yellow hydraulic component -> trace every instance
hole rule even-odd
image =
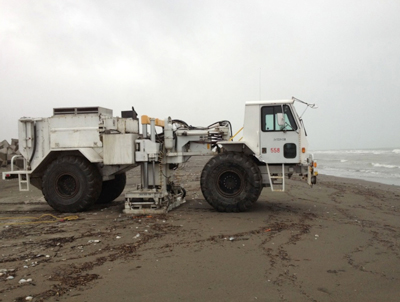
[[[150,124],[150,118],[146,115],[142,115],[141,118],[141,124]]]
[[[229,141],[233,141],[234,138],[242,131],[244,127],[240,128],[229,140]]]
[[[156,120],[155,118],[156,124],[156,126],[163,127],[165,126],[165,124],[164,120],[161,120],[157,118]]]
[[[145,124],[150,125],[152,119],[156,120],[155,121],[155,126],[164,127],[165,123],[164,120],[163,120],[156,118],[155,119],[153,118],[148,117],[147,115],[143,115],[142,117],[141,115],[141,124]]]

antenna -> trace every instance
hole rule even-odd
[[[259,99],[261,102],[261,68],[260,66],[259,73]]]

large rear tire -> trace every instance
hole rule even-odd
[[[96,202],[96,204],[105,204],[111,202],[121,195],[125,187],[126,183],[126,173],[120,173],[122,174],[117,174],[114,179],[102,182],[102,188],[101,193],[99,197]]]
[[[201,190],[207,202],[217,210],[221,212],[240,212],[248,210],[259,197],[262,190],[262,176],[259,168],[250,157],[241,153],[227,152],[218,155],[210,159],[203,169],[201,176]]]
[[[49,165],[44,174],[42,181],[42,189],[45,199],[51,207],[57,211],[70,213],[82,211],[86,210],[93,205],[100,195],[102,180],[100,173],[95,166],[82,157],[72,156],[64,156],[56,159]]]

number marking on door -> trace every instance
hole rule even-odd
[[[280,148],[271,148],[271,153],[280,153]]]

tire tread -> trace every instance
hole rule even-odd
[[[204,167],[201,176],[201,188],[203,195],[209,204],[214,207],[217,211],[224,212],[241,212],[246,211],[256,202],[260,195],[262,190],[262,178],[261,173],[258,167],[250,157],[238,152],[224,152],[210,159],[208,163]],[[229,168],[230,167],[235,167],[244,172],[245,186],[243,193],[236,197],[228,198],[219,194],[216,188],[216,170],[219,169]]]
[[[68,155],[59,157],[52,162],[47,168],[42,179],[43,194],[45,199],[50,206],[57,211],[62,212],[68,212],[72,213],[86,210],[94,204],[100,193],[101,189],[101,176],[96,167],[84,158],[82,157]],[[86,182],[85,187],[87,187],[87,191],[81,193],[81,198],[72,203],[68,204],[63,203],[61,199],[55,196],[53,187],[54,185],[53,178],[55,173],[60,173],[60,167],[63,167],[67,169],[73,167],[78,169]]]

